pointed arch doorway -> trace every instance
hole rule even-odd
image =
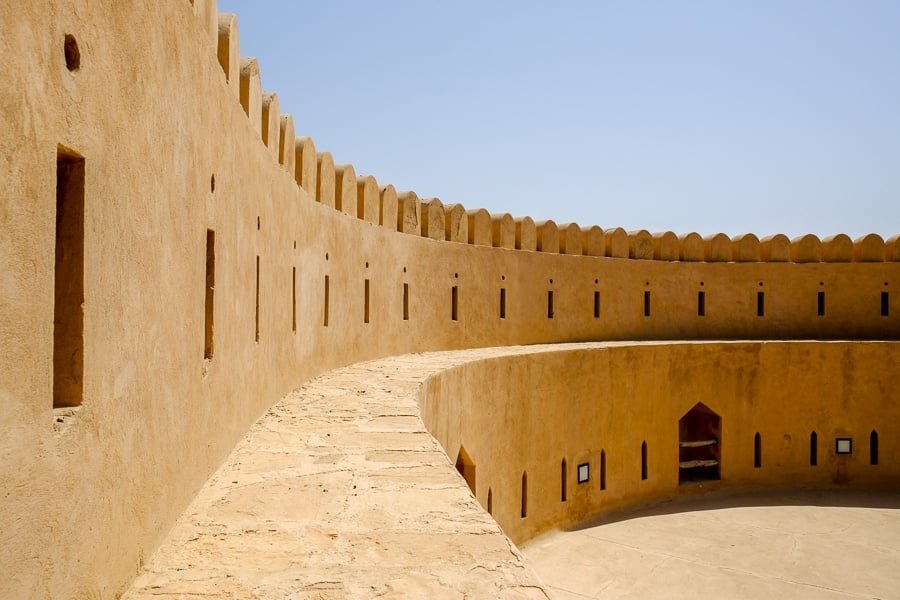
[[[721,417],[703,403],[698,403],[679,420],[679,484],[717,480],[721,480]]]
[[[460,447],[455,465],[457,470],[466,482],[473,495],[476,493],[476,466],[470,455],[468,453],[462,445]]]

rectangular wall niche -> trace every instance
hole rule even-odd
[[[256,254],[255,262],[256,266],[255,281],[255,328],[254,341],[258,344],[260,340],[260,256]]]
[[[403,283],[403,320],[405,321],[409,320],[409,283]]]
[[[84,346],[83,315],[84,292],[85,168],[84,158],[69,150],[59,147],[57,157],[54,295],[53,350],[53,408],[80,406],[83,400]]]
[[[296,334],[297,328],[297,298],[296,267],[292,267],[292,332]]]
[[[836,454],[841,455],[848,455],[852,454],[852,439],[845,437],[840,437],[835,439],[835,450]]]
[[[451,291],[451,321],[458,321],[458,286],[452,286]]]
[[[370,280],[365,278],[364,283],[364,323],[366,324],[370,323]]]
[[[582,463],[577,466],[577,482],[580,484],[588,482],[590,477],[589,478],[590,467],[589,463]]]
[[[208,360],[213,358],[214,351],[214,302],[215,280],[215,231],[207,229],[206,239],[205,306],[204,335],[204,358]]]
[[[325,274],[324,280],[323,317],[323,326],[328,327],[329,323],[329,316],[330,294],[330,276]]]

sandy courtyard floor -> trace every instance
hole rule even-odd
[[[618,517],[624,519],[574,531],[548,533],[521,548],[555,600],[594,598],[739,599],[865,598],[900,599],[900,493],[885,493],[807,491],[762,495],[749,494],[665,504]]]

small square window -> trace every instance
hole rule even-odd
[[[836,438],[835,448],[836,454],[843,455],[847,455],[852,454],[852,438]]]
[[[579,484],[584,483],[589,481],[589,463],[583,463],[578,465],[577,470],[577,476]]]

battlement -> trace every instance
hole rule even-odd
[[[635,231],[571,223],[559,226],[552,220],[535,223],[529,216],[515,217],[508,213],[492,214],[480,208],[468,209],[458,203],[444,205],[439,199],[420,200],[414,192],[400,192],[405,200],[397,205],[393,186],[379,184],[372,175],[357,177],[352,165],[336,165],[330,153],[317,151],[310,137],[295,137],[293,116],[280,113],[277,93],[262,91],[260,68],[255,58],[242,58],[239,53],[237,15],[217,12],[215,0],[190,0],[201,26],[208,31],[227,82],[274,160],[293,176],[297,186],[317,202],[350,216],[397,231],[436,240],[546,253],[666,261],[709,262],[871,262],[900,261],[900,233],[885,240],[874,232],[852,240],[845,234],[836,234],[822,239],[811,233],[790,239],[781,233],[761,239],[752,233],[730,237],[722,233],[711,234]],[[459,213],[467,214],[467,236],[459,233]]]

